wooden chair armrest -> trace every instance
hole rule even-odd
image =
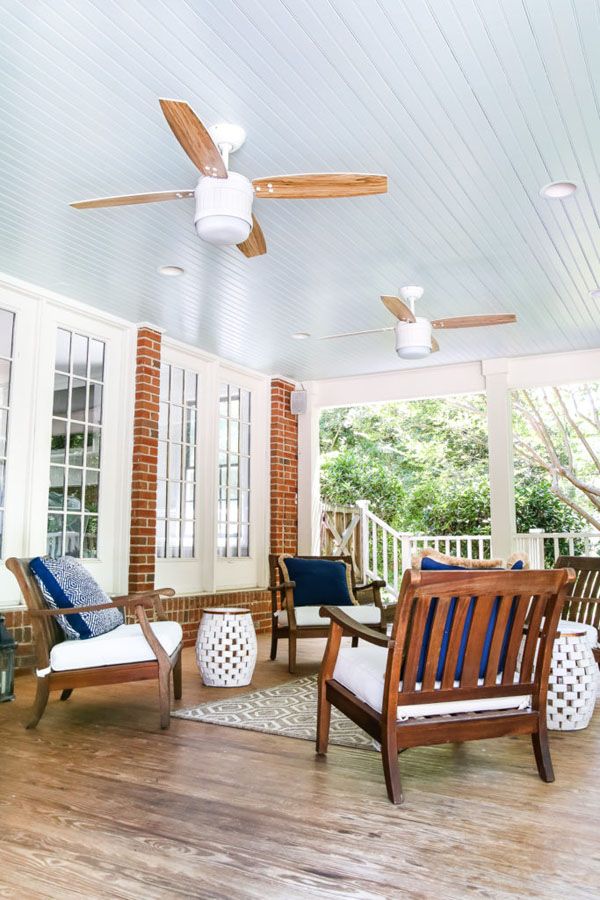
[[[277,585],[270,585],[268,589],[271,593],[276,593],[280,591],[284,590],[288,588],[295,588],[295,582],[291,581],[287,582],[283,582]]]
[[[383,611],[383,604],[381,596],[381,589],[386,587],[386,581],[377,579],[371,582],[356,586],[355,589],[355,595],[359,604],[364,604],[372,601],[376,607]]]
[[[386,587],[386,582],[383,580],[375,580],[355,587],[356,592],[374,588],[379,588],[381,589]]]
[[[170,663],[169,657],[166,651],[156,636],[153,630],[146,614],[146,610],[147,606],[146,597],[139,597],[134,599],[135,614],[144,636],[146,640],[160,664],[169,667]],[[153,601],[150,606],[155,606]]]
[[[118,607],[134,607],[141,606],[145,608],[152,608],[154,605],[154,600],[152,596],[142,595],[138,597],[120,598],[115,598],[114,602],[69,608],[65,609],[61,608],[57,609],[52,608],[36,609],[27,610],[29,615],[43,617],[48,616],[52,617],[85,613]]]
[[[381,647],[388,647],[392,646],[392,642],[383,634],[355,621],[354,619],[342,611],[341,607],[332,607],[322,606],[319,612],[320,616],[328,617],[343,628],[344,634],[348,633]]]

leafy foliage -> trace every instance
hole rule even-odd
[[[448,398],[341,408],[324,411],[321,418],[321,489],[324,500],[336,504],[353,504],[360,499],[368,500],[372,511],[398,530],[434,534],[485,534],[490,532],[490,510],[486,410],[484,396],[472,395],[466,404]],[[550,478],[543,468],[519,457],[516,464],[515,476],[517,531],[540,528],[546,531],[573,531],[582,529],[582,518],[553,492]]]

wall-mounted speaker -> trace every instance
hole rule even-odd
[[[291,391],[290,398],[290,410],[293,415],[298,415],[306,412],[308,403],[307,391],[301,390]]]

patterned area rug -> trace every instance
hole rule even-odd
[[[312,741],[316,740],[317,688],[317,675],[302,678],[279,686],[255,691],[233,697],[171,712],[173,717],[224,726],[273,734]],[[330,742],[337,745],[376,750],[375,742],[344,715],[334,708],[332,712]]]

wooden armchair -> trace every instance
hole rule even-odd
[[[158,679],[161,728],[167,728],[170,723],[170,677],[173,673],[174,698],[180,699],[182,687],[181,664],[182,632],[180,624],[166,620],[160,596],[173,596],[175,592],[170,588],[116,597],[108,604],[98,604],[71,609],[51,609],[46,605],[37,582],[29,567],[30,559],[9,558],[5,565],[16,576],[31,618],[35,652],[37,687],[33,710],[26,728],[35,728],[46,708],[50,691],[61,690],[61,700],[67,700],[75,688],[153,679]],[[67,640],[55,617],[109,608],[115,605],[136,615],[137,624],[119,626],[117,640],[112,639],[113,632],[85,640]],[[146,611],[153,610],[155,621],[152,625]]]
[[[575,572],[575,580],[569,587],[561,618],[565,620],[577,622],[596,629],[596,638],[600,631],[600,557],[591,557],[561,556],[556,560],[555,569],[571,567]],[[596,660],[600,666],[600,642],[596,642],[593,651]]]
[[[303,612],[298,617],[294,604],[294,582],[286,582],[279,565],[279,554],[270,554],[269,559],[271,600],[272,604],[272,623],[271,660],[276,660],[278,640],[287,637],[289,644],[289,672],[294,673],[296,669],[296,651],[298,639],[306,638],[327,637],[329,629],[329,622],[320,616],[319,607],[305,607]],[[300,556],[301,559],[321,559],[342,562],[350,565],[352,590],[358,606],[365,608],[359,615],[366,623],[385,631],[385,623],[384,608],[381,597],[381,589],[385,587],[385,582],[378,580],[357,586],[351,556]],[[305,610],[312,610],[307,617]],[[352,638],[357,644],[358,638]]]
[[[403,801],[398,763],[398,750],[415,746],[496,737],[513,734],[531,734],[539,776],[548,783],[554,780],[547,735],[546,696],[553,644],[567,588],[575,576],[571,570],[550,571],[452,572],[405,572],[390,638],[351,620],[341,608],[322,608],[331,621],[328,642],[320,673],[316,752],[321,756],[327,753],[331,708],[333,704],[381,744],[383,767],[389,800],[397,804]],[[366,642],[359,648],[340,648],[342,634],[352,634]]]

